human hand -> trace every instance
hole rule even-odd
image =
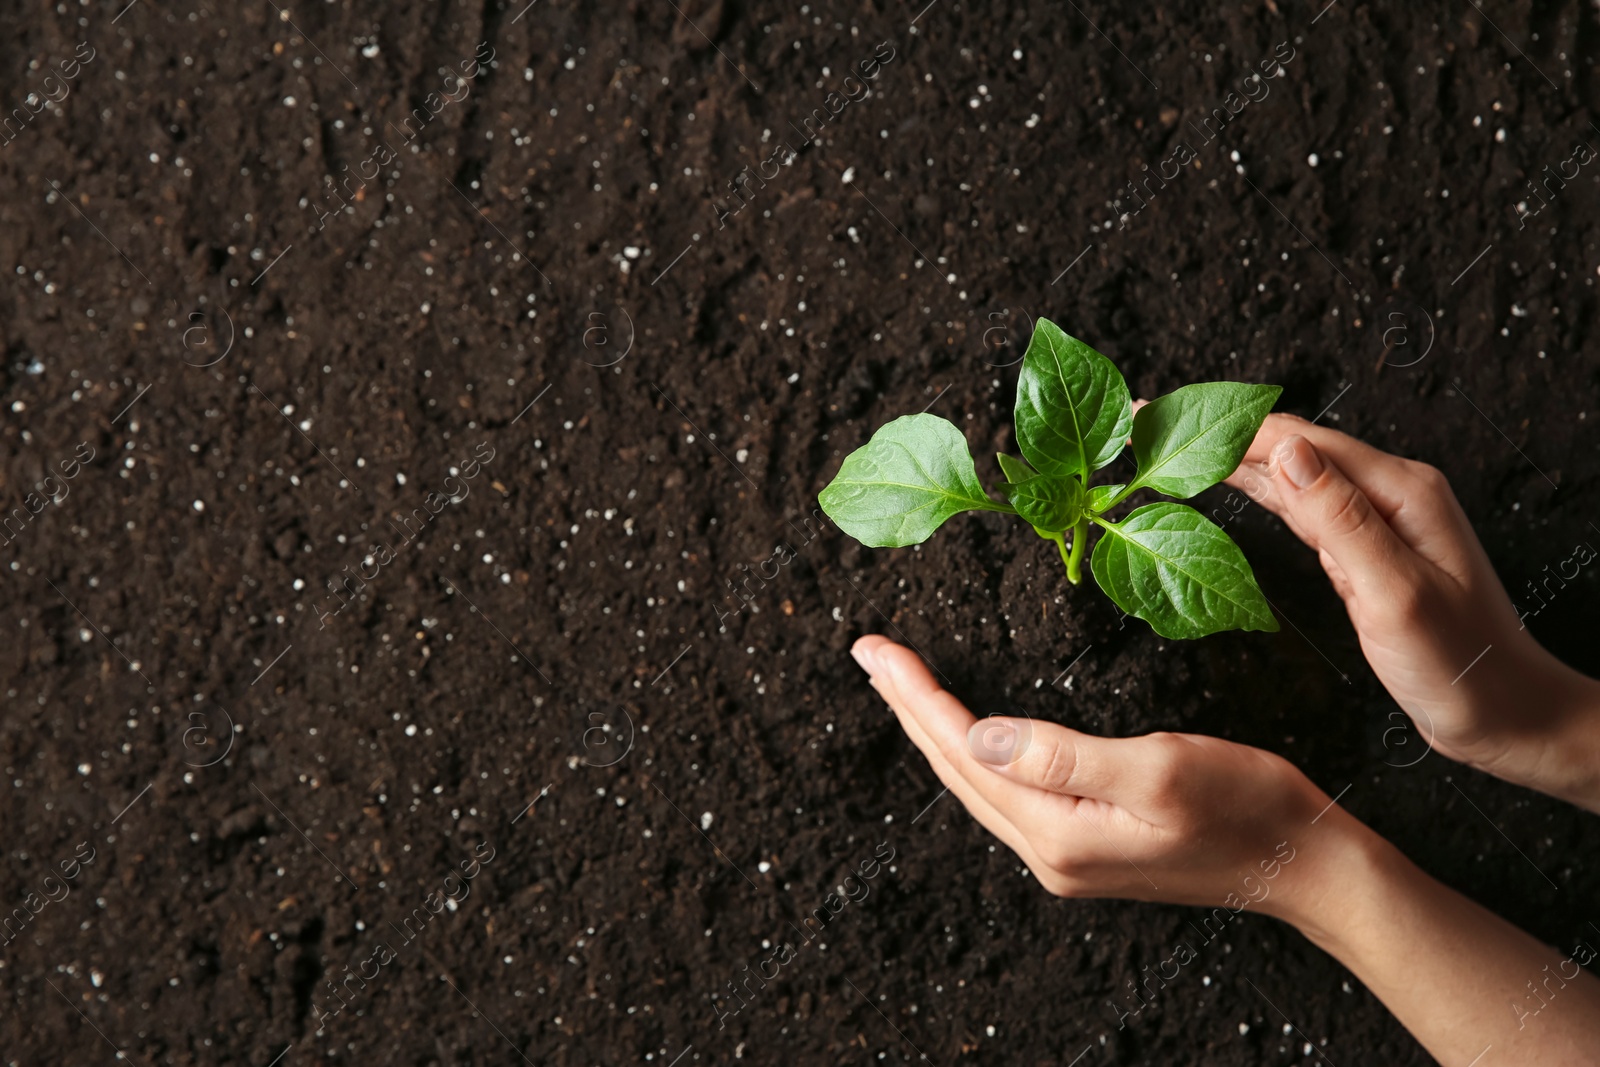
[[[1332,847],[1371,833],[1340,809],[1330,812],[1330,799],[1287,761],[1265,751],[1204,736],[1162,733],[1123,739],[1097,737],[1052,724],[1005,717],[976,719],[958,700],[940,688],[918,655],[879,636],[862,637],[851,650],[940,778],[974,817],[1019,855],[1045,889],[1059,896],[1128,898],[1244,910],[1248,906],[1298,924],[1312,918],[1315,898],[1333,881],[1325,876]]]
[[[1600,687],[1546,652],[1524,627],[1444,476],[1436,468],[1384,453],[1349,436],[1286,414],[1267,418],[1237,472],[1227,480],[1283,519],[1318,556],[1349,614],[1367,660],[1394,699],[1441,754],[1501,777],[1600,810],[1596,755],[1600,750]]]
[[[1260,750],[1198,735],[1159,734],[1123,739],[1100,738],[1051,724],[997,717],[979,720],[939,686],[917,655],[878,636],[867,636],[851,650],[940,778],[976,818],[1017,853],[1044,888],[1059,896],[1133,898],[1212,907],[1196,929],[1209,939],[1247,906],[1291,923],[1353,971],[1442,1063],[1476,1063],[1489,1046],[1506,1062],[1590,1064],[1600,1026],[1600,982],[1569,959],[1433,880],[1328,798],[1285,760]],[[1551,974],[1554,967],[1564,978],[1556,1012],[1526,977]]]

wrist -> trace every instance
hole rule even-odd
[[[1550,735],[1541,747],[1539,764],[1526,785],[1593,811],[1600,812],[1600,683],[1561,664],[1559,669],[1564,676],[1558,683],[1556,705],[1558,709]]]
[[[1519,678],[1536,680],[1534,689],[1507,690],[1499,694],[1487,715],[1510,725],[1475,753],[1463,753],[1463,762],[1482,772],[1600,812],[1600,683],[1574,670],[1537,645],[1516,673]]]
[[[1393,846],[1335,803],[1297,836],[1300,843],[1292,869],[1294,877],[1266,912],[1294,926],[1317,946],[1342,960],[1349,949],[1351,932],[1360,929],[1364,917],[1393,893],[1413,867]]]

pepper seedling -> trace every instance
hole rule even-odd
[[[1164,501],[1142,505],[1118,521],[1109,513],[1141,488],[1182,499],[1192,497],[1233,473],[1279,395],[1279,386],[1225,382],[1190,384],[1133,411],[1130,390],[1110,359],[1040,318],[1024,356],[1013,413],[1020,457],[998,455],[1004,504],[986,493],[961,430],[944,418],[926,413],[903,416],[878,429],[868,443],[850,454],[818,500],[838,528],[869,547],[902,547],[923,542],[951,516],[968,510],[1016,514],[1059,549],[1070,582],[1078,585],[1091,525],[1101,529],[1090,563],[1096,582],[1117,605],[1169,639],[1191,639],[1230,629],[1276,631],[1279,627],[1240,549],[1221,529],[1190,506]],[[1138,471],[1127,483],[1090,485],[1090,477],[1120,456],[1130,437]]]

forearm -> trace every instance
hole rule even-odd
[[[1600,812],[1600,683],[1551,658],[1553,664],[1550,701],[1558,710],[1552,735],[1540,749],[1538,765],[1526,785],[1594,812]]]
[[[1289,919],[1313,941],[1347,966],[1442,1064],[1467,1067],[1491,1047],[1495,1053],[1482,1063],[1537,1063],[1551,1067],[1592,1063],[1600,1042],[1600,980],[1580,966],[1595,961],[1595,941],[1582,941],[1570,955],[1549,947],[1423,873],[1386,842],[1337,808],[1328,817],[1337,820],[1310,870],[1316,881],[1302,884]]]

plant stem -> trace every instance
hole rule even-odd
[[[1065,532],[1051,534],[1042,534],[1053,541],[1057,546],[1064,564],[1065,565],[1070,565],[1070,558],[1068,548],[1065,542],[1064,537]]]
[[[1088,519],[1081,519],[1074,527],[1070,554],[1064,555],[1067,569],[1067,576],[1070,583],[1076,585],[1081,583],[1081,564],[1088,532]]]
[[[1119,504],[1134,492],[1143,487],[1135,480],[1127,485],[1109,501],[1102,507],[1102,513],[1109,510]]]

